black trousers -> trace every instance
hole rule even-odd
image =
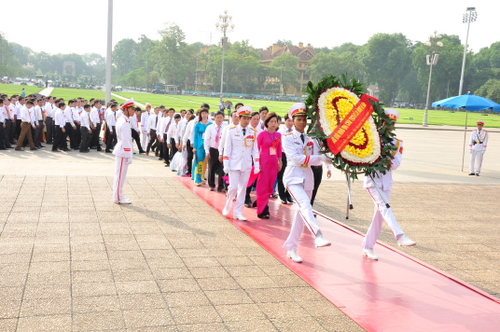
[[[76,124],[75,122],[76,129],[74,130],[73,131],[72,136],[73,134],[74,149],[78,149],[80,145],[81,141],[81,132],[80,128],[81,128],[80,124]]]
[[[323,166],[321,165],[317,166],[311,166],[313,172],[314,180],[314,187],[311,198],[311,206],[313,206],[315,198],[316,195],[319,187],[322,181],[323,170]]]
[[[9,131],[9,140],[10,144],[15,144],[16,139],[15,130],[16,123],[15,120],[8,120],[7,123],[8,123]],[[9,125],[10,123],[10,127]]]
[[[91,149],[92,148],[97,148],[98,152],[99,151],[101,150],[100,143],[100,139],[99,135],[101,130],[101,123],[97,123],[93,132],[90,144]]]
[[[282,157],[282,167],[280,171],[278,173],[277,178],[278,184],[277,182],[279,196],[282,201],[292,201],[292,197],[291,196],[286,189],[286,188],[283,183],[283,177],[285,169],[287,165],[287,161],[286,156],[283,152]]]
[[[132,137],[135,141],[139,152],[145,152],[142,150],[142,146],[140,140],[140,136],[136,130],[132,129],[131,130],[131,135]]]
[[[93,135],[90,133],[87,127],[81,126],[80,129],[81,136],[81,140],[79,150],[80,152],[87,151]]]
[[[54,134],[54,122],[52,117],[47,117],[45,118],[46,132],[46,142],[49,144],[53,142]]]
[[[175,141],[175,139],[171,138],[170,141],[171,148],[170,149],[170,160],[172,160],[174,156],[178,151]]]
[[[15,127],[14,125],[15,130],[15,134],[16,142],[19,137],[21,133],[21,125],[22,121],[19,119],[17,119],[15,123]]]
[[[224,175],[222,163],[219,160],[219,150],[211,147],[209,151],[210,157],[208,161],[208,184],[210,188],[215,188],[215,175],[218,174],[218,184],[217,189],[221,190],[225,188],[224,183],[223,177]]]
[[[6,128],[4,128],[4,122],[0,122],[0,148],[1,150],[5,150],[7,147],[5,139],[5,136],[4,132],[6,131]]]
[[[7,119],[5,121],[6,128],[3,128],[3,136],[5,143],[6,147],[10,149],[11,145],[12,142],[10,138],[10,134],[12,125],[11,120]]]
[[[70,146],[73,150],[74,146],[74,137],[73,133],[74,129],[73,128],[69,122],[68,121],[65,125],[65,129],[66,131],[63,138],[64,141],[66,141],[69,136]]]
[[[116,143],[116,137],[115,126],[112,126],[112,129],[107,128],[106,133],[106,151],[111,151]]]
[[[187,174],[190,175],[191,175],[192,171],[193,154],[193,149],[190,140],[187,140],[186,144],[187,158]]]
[[[55,126],[54,134],[54,138],[52,147],[52,151],[56,151],[58,148],[63,150],[66,151],[67,149],[66,136],[64,132],[61,130],[65,127]]]
[[[161,144],[162,148],[160,152],[160,158],[164,159],[165,163],[168,165],[170,164],[170,160],[169,149],[167,143],[167,134],[164,134],[163,137],[163,141]]]
[[[150,149],[153,148],[153,152],[156,148],[157,144],[157,137],[156,130],[151,129],[150,132],[150,142],[149,142],[147,147],[146,152],[149,153]]]

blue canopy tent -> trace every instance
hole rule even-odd
[[[500,111],[500,105],[489,99],[482,97],[470,94],[463,94],[465,95],[451,97],[438,101],[432,103],[433,108],[438,106],[452,108],[464,108],[468,111],[477,111],[491,108],[492,110],[497,112]]]
[[[464,129],[463,151],[462,158],[462,173],[464,168],[465,149],[466,143],[467,125],[468,115],[468,111],[478,111],[487,109],[491,109],[495,112],[500,112],[500,105],[489,99],[471,94],[463,94],[465,95],[456,96],[448,98],[438,101],[432,103],[433,108],[438,106],[452,108],[464,108],[466,111],[466,115]]]

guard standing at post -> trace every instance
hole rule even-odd
[[[472,132],[470,137],[469,152],[471,153],[470,164],[470,171],[469,175],[474,175],[479,176],[481,171],[483,156],[485,152],[487,145],[488,139],[488,135],[487,131],[483,129],[484,122],[480,120],[477,123],[477,129]],[[477,168],[476,165],[476,159],[477,161]]]

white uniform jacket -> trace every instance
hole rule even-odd
[[[247,171],[251,169],[252,165],[252,157],[256,168],[260,168],[259,161],[259,153],[257,145],[257,131],[248,125],[245,129],[245,135],[243,135],[243,128],[239,125],[237,126],[230,126],[228,130],[224,146],[223,158],[224,168],[231,170]]]
[[[392,161],[390,169],[384,174],[378,172],[373,176],[374,182],[369,176],[365,176],[364,181],[364,188],[375,187],[376,184],[380,190],[391,192],[392,188],[393,179],[392,175],[392,171],[397,169],[401,164],[402,160],[403,146],[403,141],[393,137],[393,141],[397,148],[397,151],[394,152],[394,158]]]
[[[295,130],[282,136],[282,141],[283,149],[286,155],[287,161],[287,165],[283,177],[283,182],[286,188],[287,187],[293,184],[304,184],[304,190],[313,190],[314,186],[314,177],[310,165],[321,165],[325,158],[324,156],[319,154],[319,151],[315,142],[304,133],[304,142],[302,142],[301,135],[303,134]]]
[[[480,151],[482,152],[486,150],[488,139],[488,135],[487,131],[483,129],[483,130],[480,131],[476,130],[472,131],[470,138],[469,149],[469,150],[476,151]]]
[[[131,128],[129,119],[123,114],[116,122],[115,128],[116,132],[117,142],[114,148],[113,153],[116,157],[129,158],[131,159],[133,155],[132,146]]]

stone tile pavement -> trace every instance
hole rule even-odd
[[[58,176],[33,175],[29,176],[4,175],[0,179],[2,198],[0,220],[0,331],[98,331],[102,330],[125,331],[357,331],[361,329],[297,276],[184,187],[173,177],[129,177],[125,191],[133,203],[129,206],[112,204],[110,197],[112,177]]]

